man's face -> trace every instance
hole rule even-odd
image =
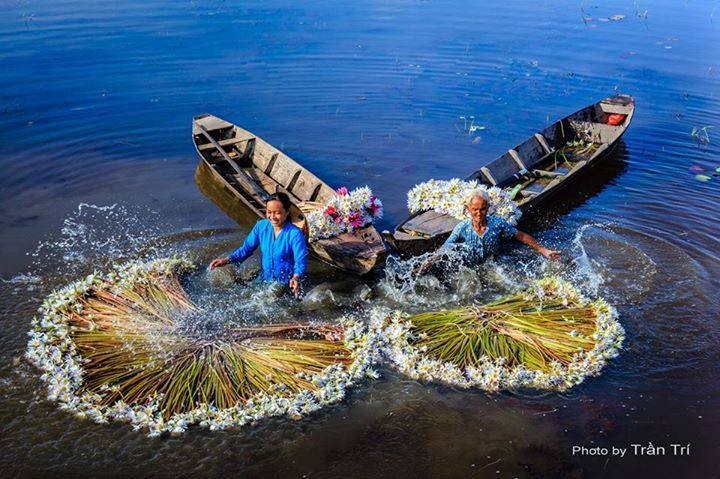
[[[479,197],[475,197],[467,206],[467,209],[470,216],[475,222],[479,222],[483,221],[486,217],[488,212],[489,206],[487,202],[483,198]]]

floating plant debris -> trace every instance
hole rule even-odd
[[[406,316],[397,313],[388,315],[385,320],[384,335],[388,345],[386,353],[395,367],[411,378],[445,383],[463,388],[476,387],[489,391],[527,387],[541,389],[564,390],[582,382],[588,376],[597,375],[608,359],[616,356],[624,338],[624,330],[617,320],[615,309],[601,299],[589,301],[567,282],[556,278],[546,278],[535,283],[533,288],[501,298],[491,303]]]
[[[712,128],[712,126],[705,126],[703,127],[693,127],[691,133],[691,137],[695,138],[698,143],[701,144],[706,145],[710,143],[710,136],[708,130]]]
[[[214,430],[249,424],[268,416],[287,415],[296,419],[344,398],[346,389],[363,377],[376,375],[370,368],[376,353],[374,337],[358,322],[346,318],[341,324],[291,323],[228,328],[210,339],[188,335],[181,325],[189,315],[202,316],[202,311],[187,297],[179,278],[193,266],[187,262],[175,259],[124,265],[105,275],[94,274],[51,294],[40,307],[40,316],[34,319],[26,356],[43,371],[42,380],[47,383],[49,399],[59,401],[63,408],[103,424],[112,419],[131,422],[136,429],[148,429],[151,436],[166,432],[179,433],[195,422]]]

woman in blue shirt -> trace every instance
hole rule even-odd
[[[264,282],[275,282],[288,284],[295,296],[300,296],[300,281],[306,270],[308,253],[306,239],[301,229],[294,225],[288,219],[291,203],[288,196],[283,193],[275,193],[266,203],[266,219],[258,221],[246,238],[242,246],[237,249],[227,257],[214,259],[210,264],[210,269],[224,266],[230,263],[239,264],[249,257],[259,246],[262,254],[262,277]]]

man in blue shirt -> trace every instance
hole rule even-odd
[[[548,259],[555,260],[560,258],[559,251],[551,250],[541,245],[530,235],[517,229],[502,218],[492,215],[488,215],[489,205],[489,199],[485,190],[477,189],[470,195],[466,204],[466,208],[469,218],[456,225],[452,232],[441,248],[440,253],[461,243],[465,259],[468,263],[476,265],[499,250],[503,240],[515,239],[531,247]],[[424,273],[441,258],[439,254],[427,260],[419,267],[417,272]]]
[[[228,257],[214,259],[210,264],[210,270],[232,263],[237,264],[241,263],[250,256],[259,246],[261,250],[262,276],[264,282],[275,282],[288,284],[295,296],[300,296],[300,280],[306,271],[308,253],[306,239],[302,231],[288,220],[291,204],[288,196],[283,193],[276,193],[266,203],[266,219],[258,221],[246,238],[242,246],[231,253]]]

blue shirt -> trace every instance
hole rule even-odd
[[[233,263],[241,263],[253,253],[259,245],[262,255],[261,261],[263,272],[263,280],[267,282],[278,282],[287,283],[295,273],[301,276],[306,272],[308,251],[306,240],[303,232],[289,221],[286,222],[279,234],[275,237],[274,228],[268,219],[264,219],[257,222],[244,241],[243,245],[229,255],[229,260]]]
[[[513,238],[517,232],[517,229],[502,218],[492,215],[488,215],[486,228],[482,236],[477,233],[473,227],[471,219],[467,219],[461,222],[455,227],[450,235],[443,245],[444,249],[456,244],[463,242],[466,254],[466,259],[473,264],[477,264],[487,257],[496,253],[499,249],[503,240]]]

